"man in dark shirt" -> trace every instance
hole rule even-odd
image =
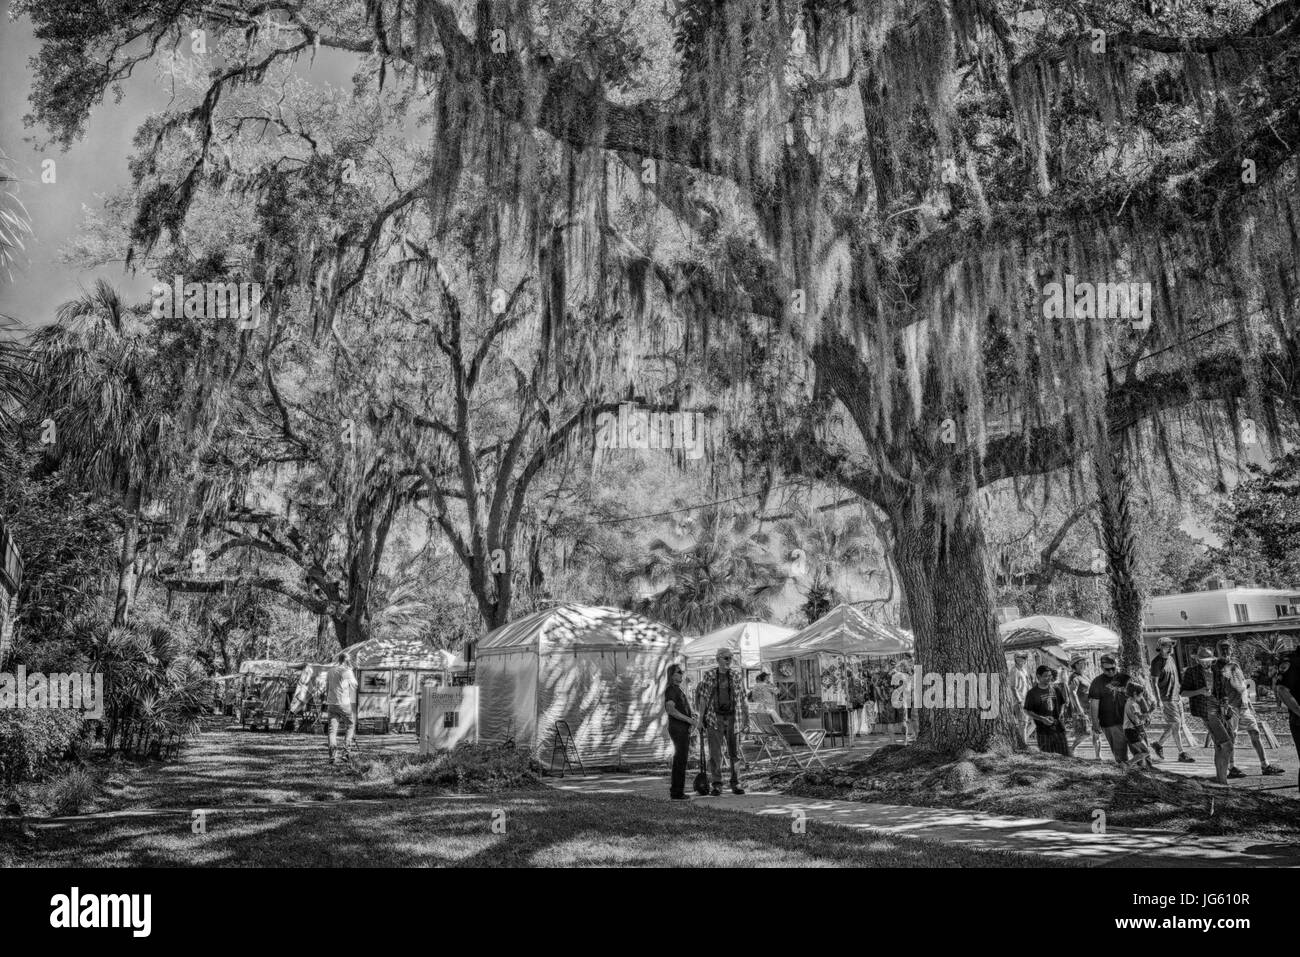
[[[1288,711],[1289,727],[1298,757],[1300,757],[1300,649],[1291,654],[1288,666],[1279,679],[1276,686],[1278,699]],[[1300,774],[1296,782],[1300,789]]]
[[[668,684],[665,693],[665,709],[668,715],[668,731],[674,747],[670,784],[670,798],[676,800],[686,800],[685,787],[686,768],[692,731],[700,727],[700,721],[693,716],[687,697],[681,688],[683,673],[681,666],[674,664],[669,667],[667,676]]]
[[[1091,720],[1094,728],[1098,728],[1105,737],[1113,756],[1118,763],[1125,764],[1128,757],[1128,748],[1123,729],[1124,707],[1126,703],[1126,695],[1122,688],[1113,687],[1118,674],[1116,657],[1106,653],[1100,660],[1102,673],[1090,684],[1088,694]]]
[[[1182,677],[1180,694],[1189,699],[1189,709],[1192,715],[1201,719],[1213,741],[1215,748],[1216,779],[1218,783],[1227,786],[1233,747],[1232,737],[1225,716],[1225,705],[1226,695],[1221,669],[1216,667],[1214,653],[1207,648],[1203,647],[1197,650],[1196,663],[1185,670]]]

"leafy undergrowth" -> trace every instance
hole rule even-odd
[[[1103,809],[1109,826],[1154,828],[1197,835],[1227,835],[1273,840],[1300,841],[1300,803],[1291,795],[1226,788],[1156,769],[1149,771],[1122,768],[1112,762],[1097,762],[1032,752],[1009,754],[964,752],[956,756],[915,746],[890,745],[863,759],[805,772],[779,771],[747,776],[747,784],[801,796],[915,806],[952,808],[996,814],[1082,822],[1093,821],[1095,809]]]
[[[457,793],[485,794],[542,789],[541,768],[537,761],[519,751],[473,745],[462,745],[451,751],[427,755],[397,754],[382,754],[354,760],[352,772],[373,793],[382,793],[385,785],[392,785],[394,789],[429,787]]]

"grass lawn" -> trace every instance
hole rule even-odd
[[[384,801],[214,810],[208,814],[206,834],[192,834],[189,814],[101,819],[33,828],[33,838],[0,837],[0,866],[75,866],[86,867],[193,866],[310,867],[431,866],[507,867],[552,866],[866,867],[1045,866],[1041,859],[963,849],[914,839],[882,836],[810,821],[805,834],[792,834],[790,821],[626,795],[584,795],[547,789],[524,794],[422,797]],[[504,821],[505,833],[492,833],[493,814]]]
[[[589,795],[544,788],[496,794],[452,794],[325,766],[321,739],[297,735],[222,732],[202,734],[174,763],[133,766],[116,762],[106,769],[106,792],[94,809],[118,814],[63,822],[30,819],[26,836],[13,824],[0,828],[0,866],[255,866],[259,867],[420,866],[850,866],[855,867],[1044,866],[1042,859],[951,847],[922,840],[883,835],[809,821],[805,834],[792,834],[790,820],[628,795]],[[412,737],[360,738],[364,764],[415,751]],[[206,834],[192,834],[191,810],[207,809]],[[493,833],[493,814],[504,811],[504,833]]]

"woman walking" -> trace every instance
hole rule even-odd
[[[1060,718],[1064,705],[1064,700],[1058,687],[1053,684],[1055,674],[1049,666],[1043,665],[1036,669],[1036,686],[1029,689],[1023,702],[1024,713],[1033,720],[1039,751],[1069,756],[1064,725]]]

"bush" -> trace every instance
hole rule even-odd
[[[48,774],[57,762],[75,753],[82,740],[83,720],[76,712],[52,710],[34,710],[12,711],[0,711],[0,788],[8,789],[25,782],[39,780]]]
[[[32,788],[30,794],[32,802],[43,807],[50,816],[62,816],[79,814],[82,810],[90,805],[98,793],[98,780],[94,774],[82,766],[74,765]]]
[[[360,769],[362,778],[373,783],[390,780],[397,786],[423,785],[464,793],[495,793],[518,790],[534,790],[542,787],[540,765],[523,752],[495,747],[464,744],[449,752],[416,756],[402,756],[387,762],[380,760]]]

